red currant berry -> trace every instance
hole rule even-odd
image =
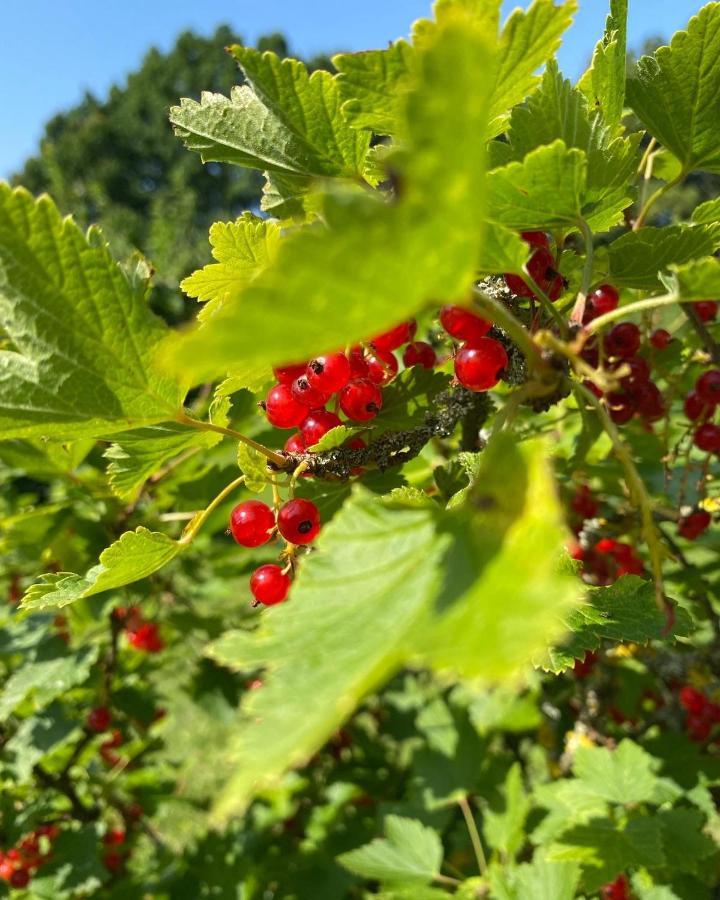
[[[630,887],[626,877],[621,874],[614,881],[603,886],[601,890],[601,896],[602,900],[631,900]]]
[[[284,446],[284,451],[288,453],[302,453],[306,452],[306,445],[301,433],[297,432],[289,437]]]
[[[126,837],[126,832],[122,829],[112,829],[105,834],[103,838],[103,843],[107,846],[119,846],[125,843]]]
[[[10,883],[12,887],[20,889],[25,888],[28,884],[30,880],[30,872],[25,868],[21,868],[14,871],[10,879]]]
[[[509,361],[504,347],[497,341],[491,338],[484,337],[475,342],[473,346],[460,349],[455,357],[454,364],[455,374],[459,382],[465,387],[474,391],[486,391],[496,385],[502,372],[507,366]]]
[[[548,284],[545,290],[545,292],[550,300],[554,302],[561,297],[566,287],[565,281],[562,275],[558,273]]]
[[[98,733],[105,731],[109,726],[112,720],[112,715],[110,710],[107,706],[102,706],[91,709],[87,717],[87,726],[89,730]]]
[[[530,245],[536,247],[542,247],[548,250],[550,246],[548,237],[546,233],[542,231],[523,231],[520,236],[523,240]]]
[[[417,329],[417,325],[415,320],[409,320],[380,335],[373,338],[371,342],[374,349],[389,353],[412,340]]]
[[[720,401],[720,370],[714,369],[706,372],[697,379],[695,389],[701,400],[708,405],[717,405]]]
[[[347,384],[340,393],[339,401],[342,412],[350,419],[354,421],[366,421],[374,418],[382,407],[382,394],[380,389],[371,379],[355,379]]]
[[[558,279],[559,274],[554,267],[556,263],[551,252],[547,248],[540,246],[532,255],[527,264],[527,270],[532,279],[543,292],[547,294],[551,289],[556,296],[552,299],[557,299],[564,285],[562,278]],[[524,281],[520,276],[509,274],[504,276],[507,286],[517,297],[534,297],[533,288]]]
[[[591,318],[595,318],[615,310],[619,304],[619,293],[612,285],[606,284],[602,284],[587,297],[587,305]]]
[[[333,353],[314,358],[307,366],[307,379],[311,385],[319,391],[330,395],[340,390],[350,380],[351,370],[351,365],[344,353]]]
[[[290,385],[279,384],[271,388],[266,398],[265,405],[265,410],[268,421],[274,426],[280,428],[293,428],[299,425],[307,414],[307,407],[294,398]]]
[[[661,351],[668,347],[672,340],[672,335],[665,329],[660,328],[653,331],[650,337],[650,344],[655,349]]]
[[[342,422],[336,414],[322,409],[311,411],[303,420],[300,426],[301,433],[307,448],[311,447],[319,441],[329,430],[342,424]]]
[[[654,421],[663,417],[665,413],[665,405],[661,391],[654,382],[649,381],[645,382],[637,382],[631,385],[628,389],[629,398],[635,409],[643,418],[649,421]]]
[[[629,358],[635,355],[640,346],[641,340],[640,328],[633,323],[625,322],[614,327],[607,336],[605,345],[608,355],[615,357]]]
[[[431,369],[435,366],[437,359],[435,351],[429,343],[422,341],[417,341],[408,344],[403,353],[403,361],[406,367],[410,367],[419,365],[427,369]]]
[[[620,360],[613,368],[618,368],[629,369],[629,372],[620,379],[620,383],[624,388],[628,389],[634,385],[643,382],[648,382],[650,375],[650,369],[649,365],[645,359],[641,357],[631,357],[631,358]]]
[[[311,384],[307,376],[303,375],[294,381],[291,388],[294,399],[305,406],[306,408],[317,409],[324,407],[329,399],[329,394],[321,391],[315,386]]]
[[[272,368],[274,375],[278,382],[282,384],[290,385],[299,377],[305,373],[306,367],[306,363],[288,364]]]
[[[592,496],[590,489],[587,485],[581,485],[571,500],[571,509],[583,520],[592,519],[597,515],[598,509],[598,505]]]
[[[686,416],[692,421],[696,420],[712,411],[712,407],[710,407],[706,404],[695,390],[691,390],[686,396],[684,402],[684,411]]]
[[[277,564],[266,564],[255,570],[250,579],[250,589],[256,601],[266,606],[276,605],[287,599],[291,584],[290,578]]]
[[[280,533],[289,543],[302,545],[311,543],[317,535],[320,529],[320,518],[318,510],[314,503],[306,499],[293,499],[283,505],[278,514],[278,529]]]
[[[712,519],[711,514],[704,510],[697,510],[681,518],[678,523],[678,533],[683,537],[689,540],[694,540],[698,537],[710,526]]]
[[[704,451],[716,453],[720,451],[720,426],[709,423],[701,425],[695,432],[694,437],[695,446]]]
[[[351,349],[348,357],[350,365],[350,380],[357,378],[363,378],[368,377],[368,367],[362,347],[355,347]]]
[[[272,509],[260,500],[248,500],[237,505],[232,511],[230,519],[230,528],[234,538],[240,545],[251,548],[260,546],[268,542],[275,525],[275,519]]]
[[[680,690],[678,695],[680,703],[687,712],[697,715],[701,714],[705,707],[707,700],[705,695],[690,685],[685,685]]]
[[[158,627],[155,623],[147,622],[141,624],[133,630],[128,630],[127,634],[129,643],[136,649],[151,653],[156,653],[161,651],[165,645],[163,640],[160,635]]]
[[[608,400],[609,407],[608,411],[611,418],[615,424],[625,424],[633,418],[635,411],[634,407],[627,395],[620,393],[609,393]]]
[[[718,302],[707,300],[705,301],[699,301],[694,303],[694,308],[702,322],[706,323],[712,321],[717,317],[718,309]]]
[[[124,862],[122,854],[116,851],[109,851],[103,855],[103,863],[108,870],[114,873],[118,872],[123,868]]]
[[[451,336],[460,341],[471,343],[485,336],[492,327],[491,323],[472,312],[460,306],[450,305],[442,307],[440,314],[440,322],[444,330]]]
[[[365,360],[368,367],[367,378],[379,385],[383,385],[389,383],[397,375],[399,367],[397,359],[393,353],[378,349],[366,356]]]

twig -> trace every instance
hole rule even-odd
[[[232,438],[256,450],[276,465],[283,466],[284,458],[280,453],[270,449],[241,433],[231,429],[194,419],[188,415],[183,411],[177,415],[176,420],[180,423],[199,430],[212,431]]]
[[[488,866],[481,840],[474,817],[466,796],[461,796],[457,801],[463,815],[467,828],[481,875],[485,876],[487,873]]]

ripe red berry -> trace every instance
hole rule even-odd
[[[397,375],[399,367],[397,359],[393,353],[381,349],[377,349],[364,358],[368,368],[367,377],[376,384],[381,385],[387,384]]]
[[[695,540],[710,526],[712,519],[711,514],[704,510],[697,510],[681,518],[678,523],[678,533],[687,540]]]
[[[695,431],[694,440],[695,445],[700,449],[707,452],[720,452],[720,426],[710,423],[705,423]]]
[[[629,396],[625,394],[615,392],[608,394],[608,410],[611,418],[615,424],[625,424],[633,418],[635,411],[634,407]]]
[[[601,896],[602,900],[631,900],[630,887],[627,878],[622,873],[612,882],[603,886],[601,890]]]
[[[627,389],[629,398],[636,411],[645,419],[649,421],[655,421],[663,417],[665,413],[665,404],[661,391],[653,381],[639,381],[630,385]]]
[[[720,401],[720,370],[714,369],[706,372],[697,379],[695,389],[701,400],[705,403],[711,405],[717,405]]]
[[[696,420],[712,411],[713,407],[709,406],[702,399],[696,391],[692,390],[686,395],[684,403],[684,411],[686,416],[692,421]]]
[[[323,392],[310,383],[309,379],[306,375],[302,375],[293,382],[291,389],[293,397],[307,409],[319,409],[325,406],[330,397],[329,393]]]
[[[672,335],[665,329],[661,328],[654,330],[650,336],[650,343],[653,348],[661,351],[667,348],[672,341]]]
[[[25,888],[28,884],[30,880],[30,874],[28,870],[24,868],[21,868],[14,871],[10,879],[10,884],[14,887],[20,889]]]
[[[350,380],[351,368],[349,360],[343,353],[333,353],[317,357],[309,362],[307,368],[307,379],[311,386],[324,393],[330,395],[340,390]]]
[[[690,685],[685,685],[680,690],[678,695],[680,703],[688,713],[699,714],[704,710],[707,700],[705,695]]]
[[[356,379],[349,382],[340,393],[339,401],[342,412],[350,419],[354,421],[366,421],[374,418],[382,407],[382,394],[380,389],[371,379]]]
[[[230,528],[233,536],[239,545],[251,548],[260,546],[268,542],[275,525],[275,518],[272,510],[264,502],[257,500],[248,500],[237,505],[232,511],[230,518]]]
[[[485,336],[492,327],[491,323],[472,312],[460,306],[450,305],[441,308],[440,315],[440,322],[444,330],[451,336],[460,341],[471,343]]]
[[[615,326],[607,335],[605,344],[608,355],[616,357],[628,358],[635,355],[640,346],[641,340],[641,335],[639,327],[633,323],[627,322]]]
[[[285,384],[279,384],[271,388],[266,398],[265,405],[265,410],[268,421],[274,426],[280,428],[293,428],[299,425],[307,414],[307,407],[294,398],[290,385]]]
[[[592,319],[613,311],[618,307],[619,301],[619,293],[612,285],[606,284],[602,284],[587,297],[587,311],[589,311]]]
[[[119,846],[125,843],[126,833],[123,829],[111,829],[103,836],[103,843],[107,846]]]
[[[350,380],[357,378],[363,378],[368,377],[368,367],[362,347],[353,347],[350,352],[348,358],[350,365]]]
[[[154,623],[147,622],[141,624],[135,629],[127,632],[129,642],[134,648],[150,653],[160,652],[164,647],[164,642],[159,633],[158,626]]]
[[[279,383],[289,385],[306,372],[306,363],[300,363],[298,364],[290,364],[274,367],[273,370],[275,377]]]
[[[107,706],[102,706],[91,709],[87,717],[87,726],[89,730],[98,733],[105,731],[109,726],[112,720],[112,715],[110,710]]]
[[[598,509],[598,505],[592,496],[589,486],[583,483],[578,489],[571,501],[571,508],[578,516],[584,520],[593,518],[597,515]]]
[[[431,369],[435,366],[437,359],[435,351],[429,343],[422,341],[416,341],[407,345],[403,354],[403,361],[406,367],[410,367],[419,365],[427,369]]]
[[[650,369],[649,365],[645,359],[641,357],[633,357],[621,360],[614,368],[622,368],[630,371],[622,377],[620,382],[623,387],[627,389],[641,382],[647,382],[650,376]]]
[[[455,357],[454,364],[455,374],[459,382],[465,387],[474,391],[486,391],[496,385],[502,372],[507,366],[509,361],[504,347],[498,341],[485,337],[478,340],[473,346],[460,349]]]
[[[291,584],[290,578],[277,564],[266,564],[255,570],[250,579],[250,588],[253,595],[258,602],[266,606],[276,605],[287,599]]]
[[[124,862],[122,854],[116,851],[110,851],[103,855],[103,862],[107,869],[115,873],[122,869]]]
[[[289,543],[302,545],[311,543],[317,535],[320,529],[320,518],[318,510],[314,503],[306,499],[293,499],[285,503],[281,508],[278,514],[278,529],[280,533]]]
[[[542,247],[549,249],[550,246],[548,237],[546,233],[542,231],[525,231],[521,233],[521,238],[530,245],[536,247]]]
[[[306,445],[301,433],[297,432],[289,437],[285,443],[284,447],[284,451],[288,453],[304,453],[306,450]]]
[[[398,325],[386,332],[373,338],[371,342],[372,346],[377,350],[388,353],[411,341],[415,334],[417,327],[415,320],[409,320]]]
[[[329,430],[342,424],[342,422],[336,414],[326,410],[320,409],[314,410],[307,414],[300,424],[301,433],[307,448],[311,447],[319,441]]]
[[[710,300],[698,301],[693,304],[695,310],[702,322],[708,322],[712,321],[717,317],[718,309],[718,303]]]
[[[540,246],[533,254],[527,264],[528,273],[539,288],[553,300],[558,298],[562,292],[564,285],[563,280],[555,268],[555,261],[552,253],[547,248]],[[534,297],[534,292],[531,286],[527,285],[520,276],[508,274],[505,278],[507,286],[516,296],[525,297]]]

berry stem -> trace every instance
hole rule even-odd
[[[283,467],[286,461],[282,455],[270,449],[237,431],[220,426],[194,419],[188,415],[183,411],[176,416],[176,420],[182,424],[201,430],[216,432],[232,438],[251,447],[259,452],[276,465],[276,466]]]
[[[309,461],[303,461],[294,470],[290,479],[288,490],[288,496],[290,500],[294,498],[296,484],[299,477],[309,469]]]
[[[579,404],[588,404],[594,408],[604,428],[611,440],[615,454],[625,472],[625,476],[631,499],[636,502],[641,514],[642,530],[649,551],[657,604],[661,611],[667,612],[666,598],[664,589],[662,572],[663,550],[654,519],[652,501],[638,472],[631,455],[621,438],[617,428],[606,408],[596,396],[580,383],[573,381],[570,386]]]
[[[567,323],[556,305],[525,268],[521,276],[525,282],[531,289],[535,297],[546,312],[554,321],[562,335],[567,335]]]
[[[638,231],[644,224],[650,211],[657,201],[661,199],[664,195],[684,180],[687,172],[681,171],[679,175],[656,190],[645,203],[633,225],[632,231]]]
[[[583,236],[585,247],[585,264],[583,270],[581,285],[576,302],[574,306],[570,317],[570,321],[577,324],[582,324],[585,313],[586,302],[592,280],[592,276],[594,259],[594,244],[592,232],[584,218],[580,217],[578,220],[578,225]]]
[[[211,514],[226,498],[231,493],[245,482],[245,476],[242,475],[227,485],[211,502],[205,509],[195,515],[183,531],[178,543],[182,545],[186,545],[190,543]]]
[[[463,815],[470,838],[481,875],[486,876],[488,869],[487,862],[482,843],[473,814],[468,801],[467,797],[463,795],[457,801]]]
[[[596,318],[584,328],[590,334],[596,333],[609,324],[620,319],[624,319],[635,313],[675,304],[691,303],[696,301],[681,298],[675,292],[667,294],[649,298],[621,306]]]
[[[706,350],[710,356],[714,364],[720,366],[720,347],[703,322],[697,312],[694,306],[690,305],[684,307],[684,312],[694,330],[701,340]]]

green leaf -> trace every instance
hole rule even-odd
[[[585,153],[576,149],[568,149],[562,140],[558,140],[549,145],[540,147],[527,154],[522,162],[516,161],[488,173],[489,219],[516,230],[535,228],[574,228],[582,215],[582,198],[585,192],[587,175],[587,159]]]
[[[631,740],[625,738],[614,751],[604,747],[580,747],[576,750],[573,763],[573,772],[583,783],[583,787],[590,793],[611,803],[629,805],[653,801],[658,780],[656,773],[661,763]]]
[[[245,487],[252,492],[261,492],[267,487],[269,478],[266,458],[257,450],[239,441],[237,449],[237,465],[245,476]]]
[[[644,56],[638,61],[634,75],[627,83],[627,100],[650,133],[679,159],[686,174],[694,170],[720,172],[720,125],[717,114],[717,99],[720,92],[720,5],[714,2],[708,4],[690,20],[687,31],[676,32],[669,46],[660,47],[653,56]]]
[[[578,601],[582,587],[576,578],[560,572],[560,550],[566,535],[563,515],[541,443],[517,447],[507,435],[486,447],[475,485],[468,491],[465,510],[474,511],[447,563],[457,579],[469,570],[473,579],[460,599],[445,609],[441,596],[437,618],[421,637],[421,654],[433,667],[469,678],[501,679],[524,665],[543,645],[543,636],[563,633],[562,617]],[[511,482],[515,489],[508,493],[506,486]],[[495,543],[502,534],[502,545]],[[499,600],[508,597],[506,605]]]
[[[607,19],[604,34],[596,46],[589,69],[585,72],[578,83],[578,87],[584,94],[591,109],[597,110],[601,113],[606,124],[615,130],[620,126],[624,109],[626,74],[627,32],[628,0],[610,0],[610,13]]]
[[[356,434],[367,430],[363,426],[351,427],[344,425],[340,425],[331,429],[315,444],[308,448],[311,452],[322,452],[334,449],[343,446],[345,442]]]
[[[418,75],[412,92],[407,95],[403,155],[394,163],[402,189],[398,199],[391,203],[361,188],[337,188],[325,197],[324,220],[294,231],[281,241],[276,262],[257,277],[232,304],[176,342],[171,351],[173,366],[199,380],[233,371],[235,366],[279,364],[293,358],[304,358],[369,337],[411,315],[428,303],[461,296],[473,280],[483,229],[484,157],[491,54],[485,38],[471,29],[455,27],[442,30],[429,48],[418,56]]]
[[[37,872],[32,881],[33,893],[40,897],[75,897],[90,896],[97,893],[102,883],[107,880],[108,871],[99,859],[102,845],[95,825],[85,825],[76,830],[64,829],[53,846],[52,859]]]
[[[512,151],[510,159],[520,161],[530,152],[540,146],[561,139],[567,147],[583,150],[587,158],[587,184],[582,196],[583,214],[595,231],[604,231],[623,220],[623,209],[630,205],[634,196],[634,184],[638,162],[639,135],[626,138],[615,136],[596,112],[589,110],[586,98],[561,75],[555,62],[551,60],[546,69],[540,87],[525,104],[513,110],[508,136]]]
[[[669,274],[661,279],[668,289],[684,300],[701,300],[718,296],[720,292],[720,261],[715,257],[706,257],[681,265],[669,264]]]
[[[154,372],[149,359],[166,330],[146,305],[147,282],[130,279],[111,258],[97,230],[90,231],[86,239],[71,219],[63,219],[47,195],[35,200],[22,188],[12,191],[7,184],[0,184],[0,322],[14,348],[0,351],[0,437],[50,436],[57,438],[101,435],[174,418],[181,404],[179,386]]]
[[[589,823],[571,828],[562,837],[560,843],[549,848],[547,856],[551,860],[576,860],[583,865],[583,886],[590,892],[596,891],[605,883],[615,878],[619,872],[643,866],[651,867],[662,866],[665,860],[659,820],[653,818],[632,818],[624,824],[618,824],[609,819],[593,819]]]
[[[570,636],[568,641],[560,647],[552,648],[545,654],[535,660],[535,664],[544,669],[558,674],[573,665],[576,659],[581,659],[587,651],[598,650],[603,640],[643,643],[653,640],[670,640],[690,632],[692,628],[689,618],[681,609],[676,609],[676,618],[673,629],[668,633],[666,614],[658,608],[653,584],[633,575],[626,575],[610,586],[588,590],[587,596],[588,603],[572,611],[566,619],[566,625]]]
[[[703,833],[706,818],[699,810],[688,808],[662,809],[657,813],[660,822],[666,859],[666,864],[671,871],[687,872],[693,874],[698,873],[698,862],[716,852],[717,848],[711,837]]]
[[[532,863],[525,863],[513,869],[492,867],[490,875],[490,879],[493,891],[497,893],[497,900],[575,900],[581,872],[579,864],[571,861],[549,861],[536,852]]]
[[[40,710],[75,686],[82,683],[87,679],[98,654],[98,645],[81,650],[76,653],[68,653],[65,647],[60,650],[54,645],[39,648],[24,664],[7,678],[0,693],[0,721],[4,721],[22,704],[31,699],[36,712]]]
[[[198,319],[203,320],[232,298],[234,294],[252,281],[275,257],[280,237],[280,228],[276,223],[261,219],[246,211],[236,222],[215,222],[210,229],[210,240],[213,256],[218,261],[197,271],[182,281],[180,286],[185,293],[205,304]]]
[[[385,431],[400,431],[410,429],[422,424],[425,420],[426,414],[434,398],[449,386],[449,375],[416,366],[402,371],[383,391],[383,407],[371,424],[375,427],[373,437]]]
[[[141,526],[134,531],[126,532],[100,555],[99,564],[88,570],[85,576],[62,572],[42,575],[39,580],[28,589],[21,602],[21,607],[25,609],[38,610],[61,608],[78,600],[104,591],[119,588],[149,576],[168,563],[187,546],[160,533],[152,532]]]
[[[439,874],[443,855],[442,843],[434,829],[425,826],[417,820],[391,815],[385,818],[385,839],[376,839],[361,848],[340,855],[337,860],[352,872],[365,878],[393,884],[392,882],[426,884]]]
[[[245,85],[233,89],[229,99],[219,94],[203,93],[200,103],[185,98],[170,111],[170,120],[177,134],[189,149],[200,152],[203,161],[229,162],[248,167],[293,175],[354,177],[362,174],[363,162],[369,143],[369,136],[349,127],[340,110],[341,100],[336,79],[327,72],[319,70],[310,75],[302,62],[291,59],[280,60],[274,53],[236,46],[231,49],[252,87]]]
[[[629,232],[609,245],[609,268],[611,281],[618,286],[644,290],[654,290],[660,287],[659,274],[673,265],[680,265],[712,254],[720,245],[720,225],[675,225],[661,228],[646,227],[636,232]]]
[[[384,50],[373,50],[356,53],[344,53],[335,55],[332,60],[339,73],[337,81],[343,106],[343,112],[353,127],[372,131],[382,135],[394,135],[402,112],[402,89],[407,84],[413,65],[413,50],[405,40],[397,40]]]
[[[693,212],[692,217],[693,224],[712,224],[720,222],[720,197],[707,201],[697,206]]]
[[[123,434],[121,440],[109,446],[103,456],[111,461],[107,473],[112,490],[120,498],[129,502],[135,501],[139,495],[145,482],[170,460],[183,457],[192,451],[213,446],[221,439],[220,435],[190,429],[178,424],[167,423],[129,431]]]
[[[507,273],[522,274],[529,257],[529,247],[516,232],[496,223],[490,223],[487,229],[477,265],[479,274],[503,274]]]
[[[493,850],[499,852],[503,858],[514,859],[524,842],[525,836],[524,829],[525,821],[531,807],[531,801],[523,786],[521,765],[516,762],[510,768],[502,788],[503,810],[499,812],[489,808],[485,810],[483,820],[483,829],[487,842]]]
[[[527,10],[514,9],[504,26],[500,40],[499,60],[490,113],[491,121],[488,133],[492,136],[502,131],[509,110],[525,99],[536,87],[539,79],[536,73],[539,67],[554,56],[560,45],[562,35],[570,25],[577,8],[576,0],[568,0],[556,6],[552,0],[535,0]]]
[[[17,730],[4,746],[4,752],[9,755],[9,764],[12,769],[14,778],[21,784],[31,780],[34,766],[55,750],[64,744],[73,733],[81,733],[77,720],[67,717],[60,703],[52,703],[49,707],[40,713],[23,720]]]

